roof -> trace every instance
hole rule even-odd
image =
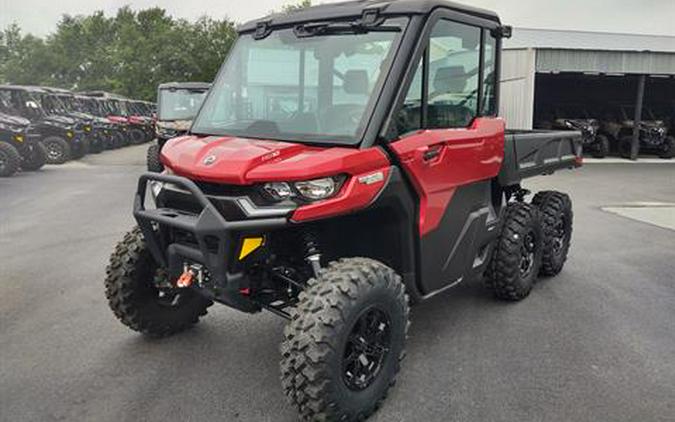
[[[356,0],[344,2],[323,4],[284,13],[277,13],[245,23],[238,28],[241,33],[254,30],[259,22],[270,22],[272,26],[277,26],[307,22],[312,22],[345,18],[359,18],[365,9],[378,9],[382,15],[399,15],[428,14],[436,8],[445,8],[477,17],[499,22],[499,17],[495,12],[444,0]]]
[[[43,87],[27,85],[15,85],[8,84],[4,85],[0,85],[0,89],[7,90],[12,90],[27,91],[34,92],[47,93],[47,92]]]
[[[170,82],[168,83],[163,83],[159,85],[159,89],[178,89],[199,90],[208,90],[212,84],[204,82]]]
[[[539,29],[527,28],[514,28],[512,38],[504,41],[504,49],[511,49],[525,48],[548,49],[589,50],[602,51],[626,51],[675,53],[675,36],[617,33]]]

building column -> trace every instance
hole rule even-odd
[[[633,136],[632,137],[630,159],[633,160],[637,160],[639,151],[639,146],[640,126],[642,118],[642,112],[646,79],[646,75],[638,75],[638,87],[635,108]]]

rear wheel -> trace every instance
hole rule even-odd
[[[514,301],[521,300],[528,296],[534,284],[540,268],[543,250],[543,233],[537,208],[527,203],[516,202],[507,205],[504,215],[500,234],[496,242],[486,276],[487,285],[499,299]]]
[[[161,173],[165,169],[159,158],[160,148],[158,144],[154,143],[150,145],[147,151],[147,165],[148,171]]]
[[[19,169],[21,160],[21,156],[14,146],[6,142],[0,141],[0,177],[9,177],[15,174]]]
[[[103,137],[95,137],[97,138],[93,138],[91,143],[90,144],[89,152],[93,154],[97,154],[101,153],[104,149],[105,148],[104,141]]]
[[[409,319],[409,308],[401,278],[390,268],[376,261],[365,258],[350,258],[334,262],[320,272],[318,277],[310,280],[307,289],[300,294],[299,302],[284,332],[281,367],[283,387],[291,402],[296,405],[305,420],[364,420],[378,408],[396,379],[404,353],[405,340]]]
[[[619,144],[619,152],[621,157],[624,158],[630,158],[631,156],[632,144],[632,136],[625,136],[620,139]]]
[[[47,152],[46,148],[42,144],[38,142],[31,146],[28,151],[27,155],[23,157],[21,164],[21,168],[25,171],[36,171],[43,167],[46,163],[47,157]]]
[[[610,143],[608,138],[604,135],[599,134],[601,135],[597,135],[596,141],[594,147],[595,147],[591,155],[595,158],[605,158],[610,152]]]
[[[146,135],[144,131],[140,129],[136,128],[133,128],[128,131],[128,136],[130,140],[131,144],[136,145],[146,142]]]
[[[71,149],[72,153],[72,158],[75,159],[79,159],[83,157],[89,153],[90,145],[90,140],[88,139],[82,139]]]
[[[573,225],[573,217],[572,204],[568,195],[560,192],[552,191],[542,191],[535,195],[532,202],[540,211],[542,227],[544,234],[544,243],[542,260],[542,264],[540,270],[540,275],[549,276],[557,275],[562,269],[566,261],[570,245]]]
[[[42,143],[46,149],[47,153],[47,164],[62,164],[70,160],[72,156],[70,144],[65,139],[58,136],[49,136],[42,140]]]
[[[124,235],[124,239],[117,245],[110,259],[105,282],[106,295],[110,307],[118,319],[125,325],[133,330],[156,337],[167,336],[184,330],[198,322],[199,318],[207,313],[207,308],[213,303],[194,290],[188,288],[180,289],[170,287],[159,289],[157,285],[170,285],[165,271],[158,267],[147,248],[139,227]]]
[[[674,157],[675,151],[675,137],[670,136],[666,137],[659,153],[659,157],[665,159],[670,159]]]

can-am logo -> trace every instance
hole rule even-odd
[[[216,156],[214,155],[210,155],[206,157],[205,157],[203,161],[203,164],[208,166],[209,165],[213,164],[216,160]]]

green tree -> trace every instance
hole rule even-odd
[[[312,5],[312,0],[300,0],[298,3],[290,5],[285,5],[282,7],[282,11],[286,13],[291,12],[302,9],[313,6]]]
[[[0,82],[45,85],[77,90],[106,90],[134,98],[155,99],[157,84],[169,81],[208,81],[212,80],[236,37],[234,23],[228,20],[219,20],[203,17],[194,22],[173,18],[160,8],[152,8],[136,11],[128,7],[119,8],[115,16],[107,17],[101,11],[85,16],[74,16],[64,15],[58,24],[55,32],[44,39],[22,34],[18,25],[12,25],[0,33]]]

